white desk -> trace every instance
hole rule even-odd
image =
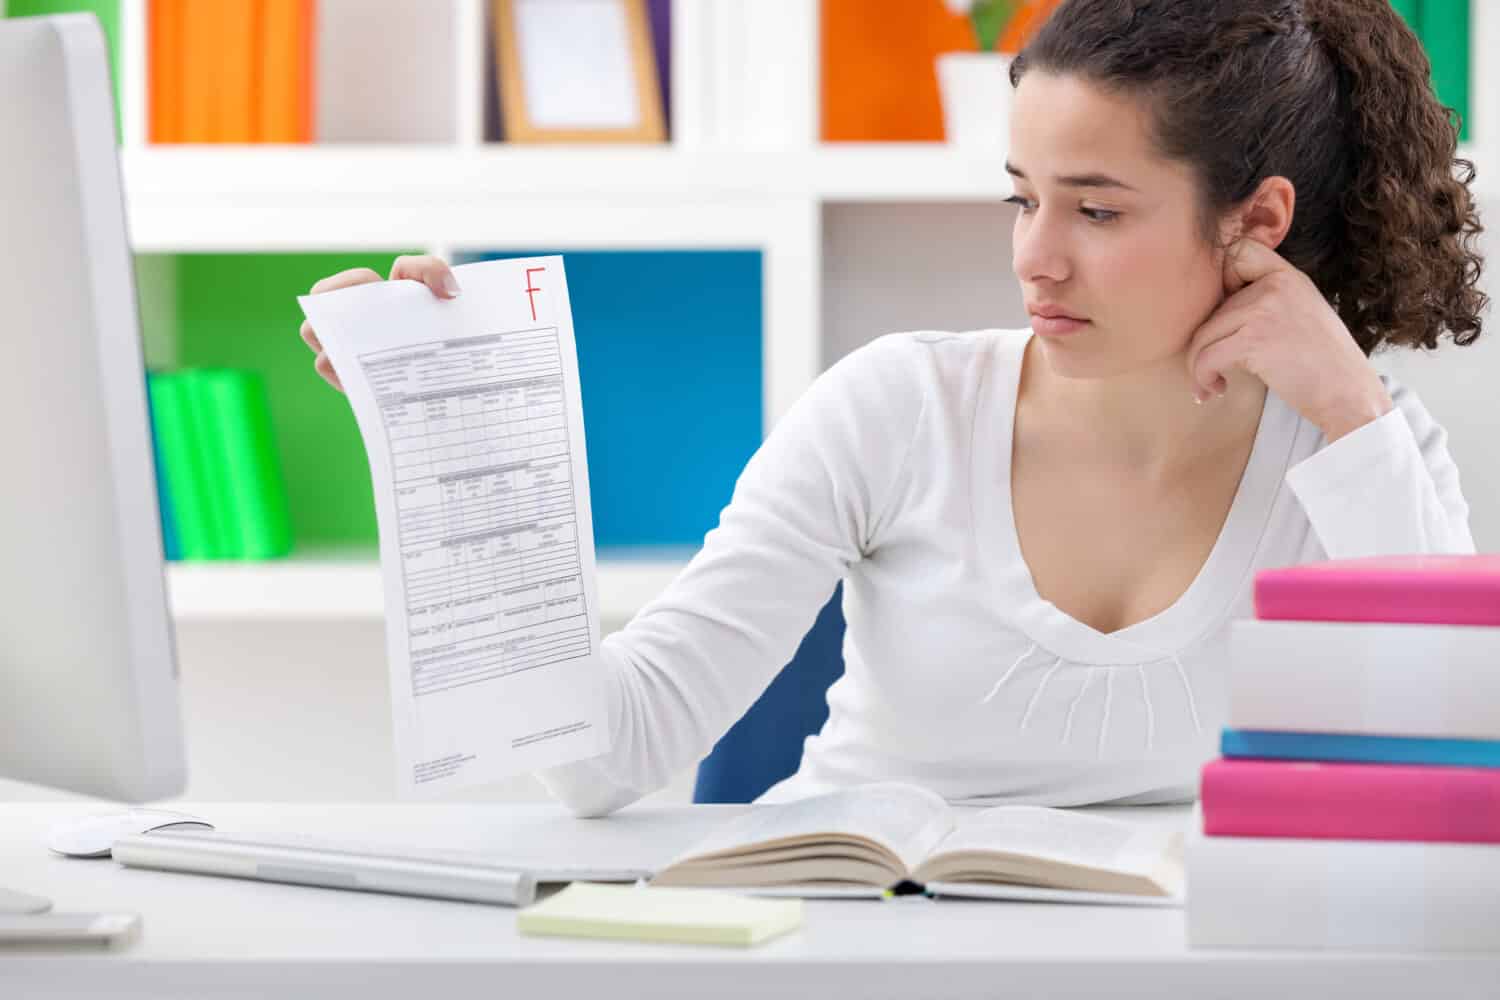
[[[13,803],[0,806],[0,885],[50,897],[61,910],[133,909],[145,917],[140,939],[116,950],[0,949],[0,997],[343,997],[442,1000],[517,997],[937,997],[980,996],[1119,997],[1493,997],[1500,983],[1500,956],[1191,951],[1186,948],[1182,910],[899,898],[808,902],[803,929],[753,950],[524,937],[514,931],[515,910],[499,907],[123,868],[110,860],[87,861],[55,857],[43,847],[45,831],[59,819],[101,811],[97,803]],[[653,866],[744,806],[631,807],[603,820],[575,820],[555,805],[215,804],[188,807],[228,830],[278,831],[464,850],[484,849],[514,857],[556,858],[558,845],[600,864]]]

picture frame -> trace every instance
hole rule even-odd
[[[518,142],[665,142],[665,115],[646,0],[492,0],[496,80],[504,140]]]

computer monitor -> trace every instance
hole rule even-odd
[[[174,642],[167,606],[161,529],[132,260],[126,229],[109,67],[103,32],[93,14],[0,19],[0,241],[0,522],[0,776],[123,802],[144,802],[181,793],[186,775]]]

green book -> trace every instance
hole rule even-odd
[[[160,372],[148,382],[153,419],[158,438],[165,479],[176,524],[182,560],[212,559],[216,544],[216,531],[208,498],[200,449],[197,420],[192,410],[188,392],[188,381],[181,372]]]
[[[265,381],[258,372],[218,367],[198,372],[205,408],[213,415],[209,422],[215,434],[213,452],[216,468],[214,478],[223,491],[224,528],[228,556],[244,559],[261,559],[285,556],[292,548],[292,533],[286,492],[275,442]]]
[[[803,917],[803,901],[799,898],[757,898],[719,891],[690,888],[573,882],[555,894],[518,912],[516,927],[521,934],[750,946],[800,927]]]
[[[110,62],[110,68],[116,115],[117,136],[123,133],[120,106],[121,83],[120,78],[120,0],[0,0],[0,10],[8,17],[36,16],[69,13],[94,13],[98,18],[106,38]]]
[[[223,453],[223,442],[226,436],[217,406],[209,387],[215,376],[213,368],[190,368],[179,371],[191,424],[194,456],[202,501],[202,518],[207,536],[207,551],[200,558],[218,560],[238,558],[237,543],[231,526],[237,516]]]
[[[1432,64],[1433,86],[1441,103],[1457,112],[1460,121],[1459,142],[1469,141],[1470,39],[1470,0],[1419,0],[1419,33]]]
[[[160,438],[159,418],[155,410],[154,402],[158,394],[152,383],[161,377],[161,372],[147,368],[146,383],[148,406],[148,414],[151,426],[154,475],[157,495],[163,546],[163,556],[166,561],[177,561],[182,558],[181,547],[173,507],[173,499],[167,483],[165,465]]]

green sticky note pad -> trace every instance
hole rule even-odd
[[[799,898],[759,898],[706,889],[573,882],[554,895],[519,912],[516,926],[522,934],[751,946],[801,926],[804,902]]]

